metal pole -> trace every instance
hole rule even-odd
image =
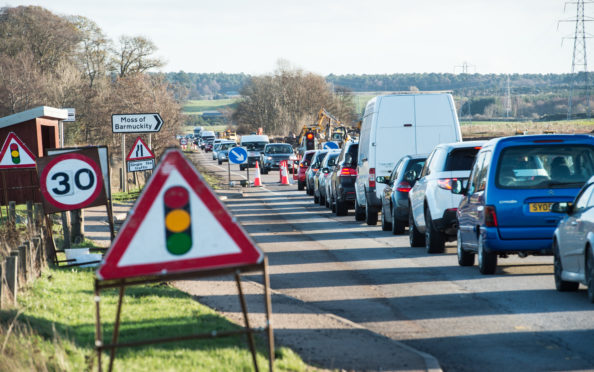
[[[273,372],[274,358],[274,338],[271,317],[271,307],[270,284],[268,272],[268,260],[265,255],[263,265],[263,274],[265,295],[266,315],[267,328],[269,347],[269,371]]]
[[[228,185],[231,186],[231,176],[230,163],[231,163],[228,159]]]
[[[249,187],[250,185],[249,169],[249,161],[248,159],[247,166],[247,185],[245,186]]]
[[[248,341],[252,355],[254,366],[255,372],[259,371],[257,361],[254,338],[252,330],[250,326],[247,310],[247,307],[243,293],[241,285],[241,280],[239,275],[239,271],[235,271],[235,277],[238,289],[240,300],[240,302],[245,322],[246,330],[247,328],[247,333]]]
[[[125,287],[122,285],[119,292],[119,297],[114,328],[112,339],[112,345],[115,345],[117,342],[119,334],[119,329],[121,314],[121,310],[123,299],[124,291]],[[115,353],[116,347],[112,347],[110,351],[110,359],[109,364],[108,371],[111,372],[113,367],[113,362],[115,358]]]
[[[97,355],[98,371],[101,372],[102,370],[101,355],[102,351],[101,347],[103,346],[101,329],[100,316],[100,293],[97,279],[95,279],[95,285],[94,294],[95,298],[94,298],[96,306],[96,326],[95,333],[96,331],[95,344],[95,348],[97,351]]]
[[[127,177],[126,166],[125,161],[126,163],[125,156],[126,158],[125,151],[125,134],[122,134],[121,146],[122,158],[122,191],[125,192],[127,191]]]

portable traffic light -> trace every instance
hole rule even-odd
[[[10,151],[13,164],[20,164],[21,160],[20,159],[19,147],[18,144],[14,143],[10,144]]]
[[[188,252],[192,246],[191,215],[189,195],[188,190],[181,186],[173,186],[166,190],[163,197],[165,210],[164,213],[165,218],[166,248],[171,254],[178,255],[182,255]]]
[[[315,138],[314,133],[310,131],[306,133],[306,150],[311,150],[315,149]]]

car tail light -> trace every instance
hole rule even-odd
[[[302,168],[306,167],[304,163],[299,163],[299,167]]]
[[[405,181],[401,181],[396,187],[396,190],[400,192],[408,192],[410,191],[412,187],[409,183]]]
[[[443,179],[438,179],[437,182],[439,187],[443,189],[450,190],[452,190],[452,186],[453,182],[457,180],[456,178],[445,178]]]
[[[357,173],[356,169],[348,167],[343,167],[341,170],[340,175],[343,176],[356,176],[357,174]]]
[[[313,173],[318,172],[319,168],[312,168],[312,171],[315,172]]]
[[[498,223],[496,214],[495,207],[491,205],[488,205],[484,207],[484,222],[486,227],[497,227]]]
[[[376,171],[375,173],[375,168],[369,168],[369,187],[375,187],[376,185],[375,177]]]
[[[564,141],[565,140],[557,139],[551,139],[549,140],[534,140],[533,143],[563,143]]]

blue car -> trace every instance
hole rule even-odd
[[[555,229],[561,218],[559,214],[551,212],[551,204],[561,202],[572,202],[585,182],[594,174],[594,137],[587,135],[535,135],[498,138],[488,141],[478,153],[467,184],[459,180],[454,182],[452,192],[464,195],[457,211],[458,224],[457,249],[459,266],[470,266],[474,264],[474,255],[478,254],[478,264],[481,274],[493,274],[496,270],[498,257],[504,258],[511,254],[518,254],[521,258],[529,255],[552,254],[552,240]]]

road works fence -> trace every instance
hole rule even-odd
[[[25,219],[17,215],[15,203],[10,201],[8,211],[8,216],[4,218],[0,224],[0,310],[16,304],[18,294],[21,289],[34,281],[48,265],[49,260],[55,255],[53,243],[46,218],[43,213],[42,204],[27,202],[27,211]]]

